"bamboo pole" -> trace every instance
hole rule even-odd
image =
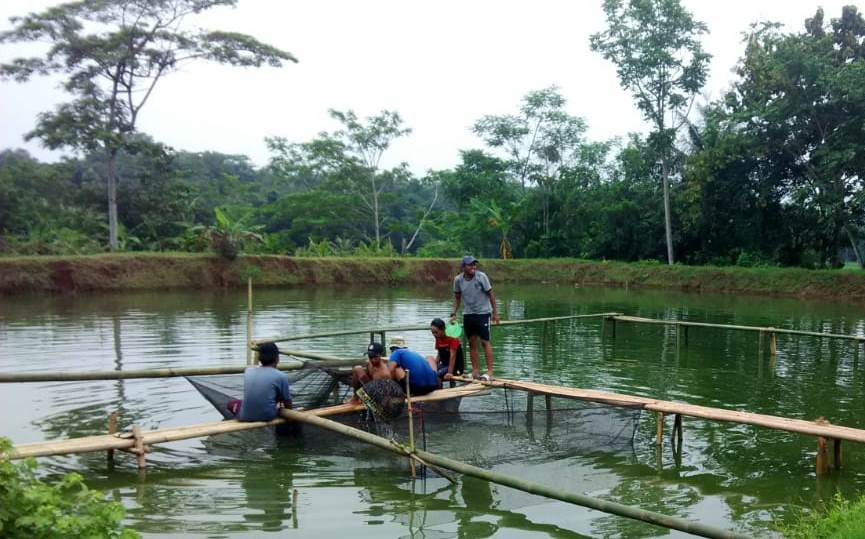
[[[827,474],[829,470],[829,464],[827,446],[827,438],[820,436],[818,439],[818,443],[815,469],[818,476]]]
[[[664,419],[664,412],[660,411],[656,413],[656,438],[655,442],[656,446],[661,446],[663,443]]]
[[[142,432],[139,425],[135,424],[132,428],[133,442],[133,447],[130,451],[136,455],[137,465],[139,470],[142,470],[146,468],[146,452]]]
[[[247,351],[246,364],[249,366],[254,364],[252,351],[253,341],[253,306],[252,283],[252,278],[248,276],[248,300],[247,323]]]
[[[773,359],[777,356],[777,349],[776,334],[773,330],[770,334],[770,358]]]
[[[705,537],[729,539],[746,539],[751,537],[704,524],[637,508],[580,494],[564,491],[522,479],[484,469],[421,450],[413,452],[423,460],[437,466],[462,474],[537,495],[597,510],[606,513],[613,514]],[[302,412],[286,409],[285,417],[339,433],[344,435],[398,454],[408,455],[412,454],[410,449],[370,433],[333,421]]]
[[[800,335],[849,340],[865,343],[865,336],[827,333],[801,330],[797,330],[768,327],[737,325],[720,324],[677,320],[667,320],[621,315],[614,315],[613,319],[625,322],[651,324],[670,325],[693,327],[701,327],[732,330],[742,331],[763,332],[773,332],[783,334]]]
[[[45,382],[71,381],[112,380],[148,378],[162,378],[192,376],[200,376],[242,373],[247,366],[225,366],[221,367],[201,367],[154,369],[119,371],[59,372],[0,373],[0,383]],[[362,363],[361,360],[340,359],[319,354],[300,353],[313,359],[322,358],[320,361],[278,364],[277,369],[285,371],[298,370],[309,366],[326,367],[348,367]],[[299,354],[286,353],[286,355],[296,356]]]
[[[413,412],[411,396],[409,374],[410,376],[410,370],[406,369],[405,374],[406,401],[408,414],[409,442],[409,448],[413,454],[415,451],[414,433],[413,420]],[[410,458],[411,477],[414,479],[416,475],[415,461]]]
[[[118,412],[116,411],[109,414],[108,425],[108,434],[112,435],[117,433],[118,427]],[[114,463],[114,449],[110,449],[106,451],[107,464],[111,467]]]
[[[388,332],[429,331],[429,324],[417,324],[415,325],[398,326],[392,327],[341,331],[320,333],[297,336],[275,336],[271,338],[267,338],[257,339],[253,341],[254,345],[270,342],[278,343],[281,342],[301,340],[309,340],[319,338],[354,335],[370,334],[373,340],[375,333]],[[556,321],[586,318],[599,318],[619,316],[623,313],[611,312],[608,313],[599,313],[576,315],[520,320],[505,320],[491,327],[530,324],[551,321]]]
[[[298,502],[299,494],[297,489],[295,488],[292,493],[292,525],[294,529],[298,528]]]
[[[836,471],[841,469],[842,461],[842,449],[841,445],[842,441],[838,439],[833,439],[833,466]]]

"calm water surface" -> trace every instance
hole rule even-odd
[[[128,508],[127,522],[146,537],[329,536],[376,537],[677,537],[681,534],[467,479],[454,487],[439,477],[410,482],[404,459],[309,428],[301,439],[276,440],[266,433],[245,433],[178,442],[154,448],[145,478],[138,475],[132,458],[119,454],[117,467],[108,471],[103,454],[42,459],[43,468],[54,474],[74,470]],[[525,422],[521,395],[496,393],[485,402],[498,413],[426,418],[427,446],[432,451],[562,488],[762,536],[800,506],[811,506],[839,491],[847,496],[865,490],[865,449],[846,443],[843,472],[819,480],[814,473],[814,438],[685,418],[682,459],[675,458],[667,440],[658,460],[653,440],[654,417],[616,410],[590,409],[591,423],[618,435],[606,438],[569,420],[587,412],[563,410],[560,416]],[[779,335],[777,361],[759,353],[756,334],[691,328],[687,346],[678,346],[673,328],[618,323],[615,338],[594,319],[500,328],[493,331],[497,375],[807,419],[824,416],[834,423],[865,428],[864,352],[849,342]],[[246,316],[244,291],[230,292],[156,292],[66,297],[4,297],[0,306],[0,372],[70,371],[243,364]],[[0,435],[21,442],[103,433],[108,413],[119,410],[123,427],[135,422],[148,429],[194,424],[220,418],[212,408],[184,379],[0,385]],[[762,298],[561,287],[496,287],[503,318],[516,319],[611,311],[641,316],[865,334],[865,314],[858,306]],[[256,337],[427,322],[450,311],[450,297],[445,290],[387,288],[359,290],[270,289],[256,291]],[[356,336],[292,343],[294,348],[355,357],[364,351],[365,337]],[[405,334],[412,348],[432,353],[432,340],[425,331]],[[294,488],[299,494],[297,509],[291,503]]]

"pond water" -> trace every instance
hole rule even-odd
[[[127,523],[147,537],[299,536],[406,537],[680,537],[678,533],[465,478],[456,487],[431,474],[426,480],[410,481],[405,460],[311,428],[300,439],[275,439],[264,433],[244,433],[177,442],[153,448],[146,476],[139,476],[131,457],[121,453],[110,471],[102,454],[40,459],[47,473],[80,471],[89,483],[127,506]],[[844,445],[844,470],[819,479],[814,472],[815,438],[744,426],[685,418],[682,455],[676,459],[667,437],[659,459],[654,444],[655,417],[596,408],[620,434],[607,440],[582,431],[566,418],[583,412],[563,412],[562,421],[544,416],[530,423],[516,413],[466,414],[445,419],[430,417],[426,425],[427,449],[500,471],[581,493],[762,536],[801,507],[810,507],[838,492],[849,496],[865,489],[865,447]],[[756,333],[691,328],[687,345],[677,344],[674,328],[618,323],[615,337],[595,319],[495,328],[496,375],[807,419],[823,416],[837,424],[865,428],[865,353],[852,342],[779,335],[777,360],[759,352]],[[0,372],[77,371],[241,364],[245,363],[246,291],[157,291],[71,297],[6,297],[0,305]],[[118,410],[124,427],[135,421],[147,430],[219,420],[218,414],[183,378],[120,381],[12,384],[0,385],[1,433],[19,443],[105,432],[107,414]],[[615,311],[637,316],[865,334],[865,313],[855,305],[724,295],[691,295],[672,292],[542,286],[498,286],[502,318],[517,319]],[[451,298],[445,289],[260,289],[255,296],[255,336],[261,337],[422,323],[449,312]],[[364,350],[367,337],[360,335],[292,343],[293,348],[357,358]],[[524,411],[524,400],[499,393],[488,397],[501,410]],[[433,343],[427,331],[405,333],[411,347],[431,354]],[[298,490],[298,507],[292,508],[292,491]]]

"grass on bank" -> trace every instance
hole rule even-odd
[[[852,501],[836,497],[835,501],[824,511],[814,512],[805,514],[796,522],[792,525],[778,530],[788,539],[860,539],[865,538],[865,496],[861,496],[858,500]]]

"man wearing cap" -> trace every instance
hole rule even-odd
[[[392,369],[385,360],[383,362],[384,346],[380,343],[374,342],[369,344],[366,352],[368,359],[366,366],[355,366],[352,370],[352,376],[351,385],[353,389],[352,396],[345,402],[354,403],[360,403],[360,400],[354,392],[365,384],[373,380],[386,379],[392,379],[393,376]]]
[[[477,270],[478,260],[471,255],[463,257],[461,265],[461,271],[454,279],[453,289],[455,297],[451,317],[452,322],[456,317],[459,307],[463,304],[463,321],[464,331],[469,340],[471,364],[473,377],[488,381],[492,379],[493,373],[493,351],[490,339],[490,322],[499,323],[495,298],[489,278],[484,272]],[[478,342],[479,338],[484,349],[487,371],[483,376],[479,376]]]
[[[423,355],[408,349],[404,338],[394,335],[389,344],[390,354],[389,358],[393,374],[393,379],[402,384],[405,389],[410,390],[411,395],[418,396],[427,394],[439,388],[439,378],[433,365]]]

